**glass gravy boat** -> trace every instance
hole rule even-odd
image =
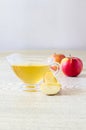
[[[41,82],[43,78],[46,73],[50,71],[55,75],[57,75],[59,71],[60,66],[59,63],[53,62],[54,61],[49,62],[48,58],[45,56],[32,55],[22,54],[17,53],[19,54],[14,53],[16,54],[11,54],[6,57],[7,60],[11,67],[13,71],[20,80],[21,78],[21,82],[22,80],[24,84],[23,87],[24,90],[30,92],[34,92],[38,91],[38,88],[40,87],[39,83],[40,85],[40,80]],[[51,66],[56,66],[58,69],[54,71],[55,70],[50,69],[53,67]]]

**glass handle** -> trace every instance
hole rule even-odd
[[[54,62],[50,64],[50,69],[53,73],[55,76],[59,73],[60,69],[60,64],[58,62]]]

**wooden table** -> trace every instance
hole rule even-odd
[[[86,51],[77,51],[67,50],[63,51],[55,50],[49,50],[31,51],[27,50],[29,51],[20,51],[21,53],[25,53],[27,52],[31,54],[33,53],[46,55],[47,56],[55,52],[59,53],[63,53],[67,56],[70,54],[74,56],[80,57],[83,60],[84,66],[82,73],[77,77],[71,78],[73,77],[67,77],[65,76],[61,73],[59,74],[58,79],[62,85],[62,91],[60,94],[53,96],[47,96],[40,92],[38,92],[28,93],[21,90],[21,85],[20,81],[15,75],[12,71],[5,58],[5,56],[12,52],[8,52],[2,53],[0,55],[0,130],[86,130]]]

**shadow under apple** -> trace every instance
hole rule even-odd
[[[77,78],[86,78],[86,74],[82,73],[84,74],[79,75]]]

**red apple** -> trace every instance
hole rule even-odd
[[[70,57],[72,56],[64,58],[61,62],[61,68],[64,74],[68,76],[73,77],[78,76],[81,72],[83,68],[83,63],[81,59],[77,57]]]
[[[55,63],[56,62],[61,63],[61,60],[66,57],[65,56],[64,54],[59,54],[55,53],[51,55],[51,57]]]

